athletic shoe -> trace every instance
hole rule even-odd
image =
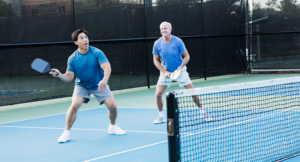
[[[208,122],[213,120],[207,113],[203,112],[201,112],[200,118],[202,118],[207,121],[208,121]]]
[[[109,125],[108,132],[108,134],[121,135],[123,135],[127,133],[121,129],[121,128],[116,125]]]
[[[68,132],[68,133],[64,131],[60,137],[58,138],[58,142],[61,143],[68,142],[66,141],[70,140],[70,132]]]
[[[156,124],[167,122],[166,121],[164,117],[158,117],[157,119],[156,117],[156,121],[155,119],[153,123]]]

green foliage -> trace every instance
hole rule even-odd
[[[270,7],[262,8],[261,4],[259,2],[253,5],[253,13],[256,15],[264,16],[268,15],[272,15],[276,14],[276,10],[275,8],[277,7]]]
[[[253,5],[253,12],[257,15],[270,15],[287,16],[293,17],[295,16],[299,16],[300,12],[300,6],[297,2],[297,0],[282,0],[278,2],[278,0],[268,0],[268,1],[265,5],[268,7],[262,7],[262,6],[259,2],[254,4]]]
[[[281,2],[280,0],[280,5],[277,7],[280,9],[279,13],[280,15],[289,16],[295,16],[299,15],[300,11],[300,9],[299,5],[298,5],[296,0],[282,0]]]
[[[276,7],[276,6],[278,2],[278,0],[268,0],[268,2],[266,4],[267,6],[272,7]]]
[[[1,0],[0,1],[0,17],[6,17],[11,15],[12,13],[11,9],[10,9],[9,5],[8,5],[4,2]]]

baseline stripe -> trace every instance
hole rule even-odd
[[[167,140],[159,142],[153,144],[147,145],[140,147],[135,148],[133,149],[127,150],[112,154],[100,157],[99,157],[92,159],[84,161],[82,162],[89,162],[100,159],[116,155],[132,151],[147,147],[154,146],[152,145],[156,145],[167,142],[169,141]]]
[[[66,128],[60,128],[44,127],[33,127],[17,126],[1,126],[0,124],[0,127],[13,128],[22,128],[37,129],[59,129],[63,130]],[[81,130],[96,131],[107,131],[107,129],[92,129],[76,128],[72,128],[72,130]],[[147,133],[165,133],[167,132],[163,132],[147,131],[141,131],[129,130],[125,130],[123,131],[132,132]]]

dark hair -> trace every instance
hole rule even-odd
[[[77,41],[78,39],[78,35],[81,33],[86,33],[84,34],[88,35],[88,32],[84,29],[79,29],[75,31],[74,31],[71,36],[72,40],[73,41]]]

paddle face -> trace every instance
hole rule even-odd
[[[171,76],[170,79],[173,80],[177,79],[181,73],[181,70],[175,70],[172,74],[171,72]]]
[[[33,69],[40,73],[45,73],[51,71],[50,66],[51,65],[47,62],[39,58],[36,58],[32,63],[31,65],[32,69]]]

